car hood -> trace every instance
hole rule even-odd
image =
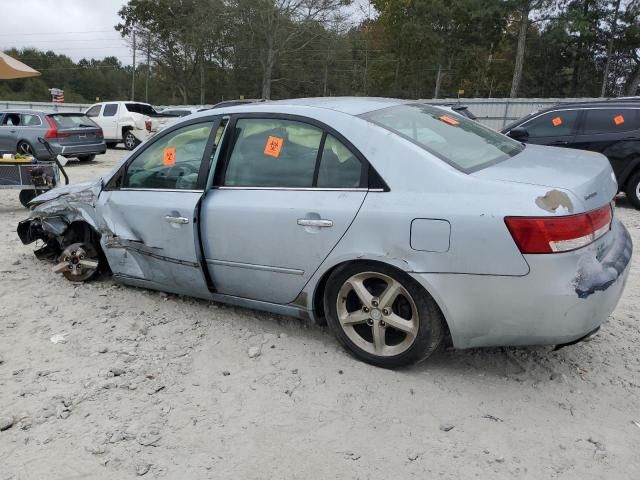
[[[582,204],[583,211],[591,210],[604,205],[611,201],[618,191],[617,183],[613,171],[607,158],[599,153],[563,148],[534,145],[529,144],[521,153],[509,159],[471,174],[478,178],[543,186],[553,189],[568,191],[578,198]],[[576,205],[572,205],[567,213],[579,213],[581,209]],[[555,208],[549,210],[555,212]]]
[[[31,201],[29,205],[33,207],[68,195],[75,196],[87,192],[90,197],[96,197],[102,189],[103,180],[100,176],[99,178],[89,181],[72,184],[54,188],[38,196]]]

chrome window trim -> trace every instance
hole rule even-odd
[[[270,190],[293,191],[335,191],[356,192],[379,191],[385,191],[382,189],[369,189],[364,187],[358,188],[334,188],[312,187],[265,187],[243,186],[217,186],[212,189],[227,190]]]
[[[203,193],[205,190],[183,189],[163,189],[157,188],[159,189],[145,188],[136,188],[124,187],[119,189],[109,190],[112,191],[139,191],[162,192],[174,192],[197,193]]]

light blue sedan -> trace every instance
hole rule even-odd
[[[599,154],[521,144],[452,112],[410,101],[363,98],[321,98],[250,104],[200,112],[181,119],[132,152],[115,171],[95,182],[58,188],[35,199],[30,217],[19,225],[18,232],[24,244],[44,240],[36,255],[56,261],[54,269],[73,281],[89,280],[102,268],[123,283],[327,322],[339,341],[360,360],[391,369],[427,358],[449,335],[455,348],[492,346],[572,343],[594,333],[613,311],[623,291],[632,253],[630,236],[615,215],[613,199],[618,189],[608,160]]]

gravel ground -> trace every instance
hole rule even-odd
[[[638,317],[640,298],[640,255],[636,254],[626,291],[616,311],[594,340],[554,352],[549,348],[438,351],[428,362],[404,371],[384,371],[349,358],[325,329],[283,317],[155,292],[120,286],[107,277],[82,286],[69,283],[32,255],[32,247],[20,244],[14,229],[26,215],[14,190],[0,192],[0,349],[0,479],[168,478],[183,479],[217,478],[266,479],[491,478],[640,479],[640,370]],[[68,169],[73,182],[87,179],[111,168],[124,154],[124,150],[112,150],[91,164],[71,164]],[[640,214],[621,201],[617,211],[640,246]]]

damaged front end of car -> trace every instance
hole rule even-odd
[[[97,225],[95,208],[97,199],[102,187],[102,178],[97,181],[71,185],[52,190],[38,197],[31,202],[32,211],[29,218],[20,222],[17,229],[18,236],[25,245],[41,241],[34,253],[38,259],[55,261],[54,271],[62,274],[70,281],[85,281],[95,276],[100,270],[108,267],[100,246],[100,235]]]

